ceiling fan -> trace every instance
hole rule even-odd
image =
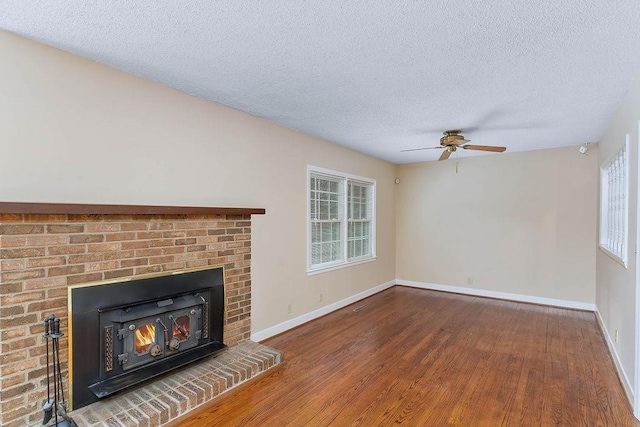
[[[451,153],[455,152],[458,148],[481,151],[498,152],[504,152],[507,147],[477,145],[466,144],[471,141],[466,139],[461,134],[462,130],[448,130],[443,133],[444,135],[440,140],[440,146],[401,150],[401,152],[416,151],[430,149],[445,149],[438,161],[446,160],[450,157]]]

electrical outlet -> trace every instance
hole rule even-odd
[[[614,340],[616,344],[619,343],[619,332],[617,328],[614,333]]]
[[[319,302],[323,302],[324,298],[323,293],[320,293],[319,296]]]
[[[287,314],[292,314],[292,305],[290,302],[287,307]]]
[[[468,278],[467,276],[466,283],[468,285],[472,285],[473,283],[473,277],[469,276]]]

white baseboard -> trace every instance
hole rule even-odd
[[[341,308],[394,286],[397,282],[393,280],[357,294],[337,302],[289,320],[255,333],[251,334],[251,341],[258,342],[276,335],[303,324],[312,320],[330,313]]]
[[[605,340],[615,365],[617,372],[626,394],[632,406],[634,405],[634,392],[628,377],[623,367],[616,349],[602,318],[599,311],[596,308],[595,312],[597,320],[604,335]]]
[[[487,297],[514,301],[534,303],[538,304],[591,311],[596,311],[595,304],[530,296],[477,289],[435,284],[430,283],[396,279],[370,289],[329,305],[257,332],[250,336],[252,341],[258,342],[279,334],[317,318],[323,316],[348,305],[387,289],[395,285],[402,285],[425,289]]]
[[[436,284],[397,279],[395,284],[425,289],[485,297],[522,302],[576,309],[591,311],[596,311],[595,304],[565,300],[553,299],[526,295],[484,290],[480,289]]]

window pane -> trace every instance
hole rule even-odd
[[[320,208],[318,219],[322,220],[326,220],[329,219],[329,205],[325,202],[320,200],[319,205],[319,210]]]
[[[334,242],[332,245],[332,256],[331,260],[333,261],[340,260],[341,258],[341,247],[340,242]]]
[[[369,189],[372,185],[350,182],[349,185],[348,200],[349,210],[348,214],[350,219],[370,219],[371,202],[370,198]]]
[[[338,220],[339,218],[339,206],[338,202],[331,202],[330,207],[329,218],[327,219]]]
[[[312,244],[312,255],[311,253],[312,264],[317,264],[321,263],[321,256],[320,258],[321,252],[321,244],[319,243],[316,243]]]
[[[316,216],[317,214],[316,207],[317,207],[316,200],[316,192],[312,190],[310,196],[310,215],[313,220]]]
[[[329,244],[324,244],[323,243],[322,248],[321,262],[327,262],[331,260],[331,245]]]
[[[334,223],[336,222],[332,223],[333,229],[333,234],[335,237],[335,239],[339,241],[341,238],[341,234],[340,230],[341,228],[341,224],[339,223]]]
[[[364,238],[362,241],[362,251],[363,255],[367,255],[371,253],[370,242],[371,241],[367,238]]]

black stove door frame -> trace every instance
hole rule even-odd
[[[201,327],[200,322],[203,303],[175,310],[164,311],[144,318],[133,319],[127,322],[113,324],[114,330],[125,330],[124,336],[111,340],[114,346],[109,349],[105,348],[102,352],[103,358],[107,354],[111,354],[113,358],[109,362],[115,367],[120,365],[123,372],[152,363],[202,344],[206,344],[208,340],[201,341]],[[177,349],[171,349],[169,344],[174,337],[174,332],[172,316],[177,318],[185,316],[189,319],[190,333],[185,339],[179,340],[179,345]],[[135,350],[136,332],[139,328],[150,324],[154,327],[154,340],[145,352],[139,353]],[[151,355],[151,351],[154,344],[159,345],[160,353],[156,356]],[[104,363],[101,363],[101,379],[110,376],[104,370]],[[122,362],[118,359],[120,355],[124,355]],[[100,329],[106,329],[103,325]],[[116,373],[121,371],[117,368]],[[107,341],[103,339],[103,344]]]
[[[189,270],[122,281],[97,282],[83,285],[76,285],[69,288],[69,346],[70,350],[69,365],[70,395],[71,409],[77,409],[136,384],[215,353],[227,347],[223,341],[224,307],[224,267]],[[202,305],[209,309],[201,314],[207,321],[208,328],[202,331],[202,335],[206,342],[184,352],[177,352],[174,357],[168,357],[149,366],[144,366],[101,383],[100,372],[104,370],[100,365],[101,354],[104,354],[103,332],[100,327],[100,310],[104,307],[124,306],[130,301],[148,302],[186,293],[201,293],[207,301]]]

